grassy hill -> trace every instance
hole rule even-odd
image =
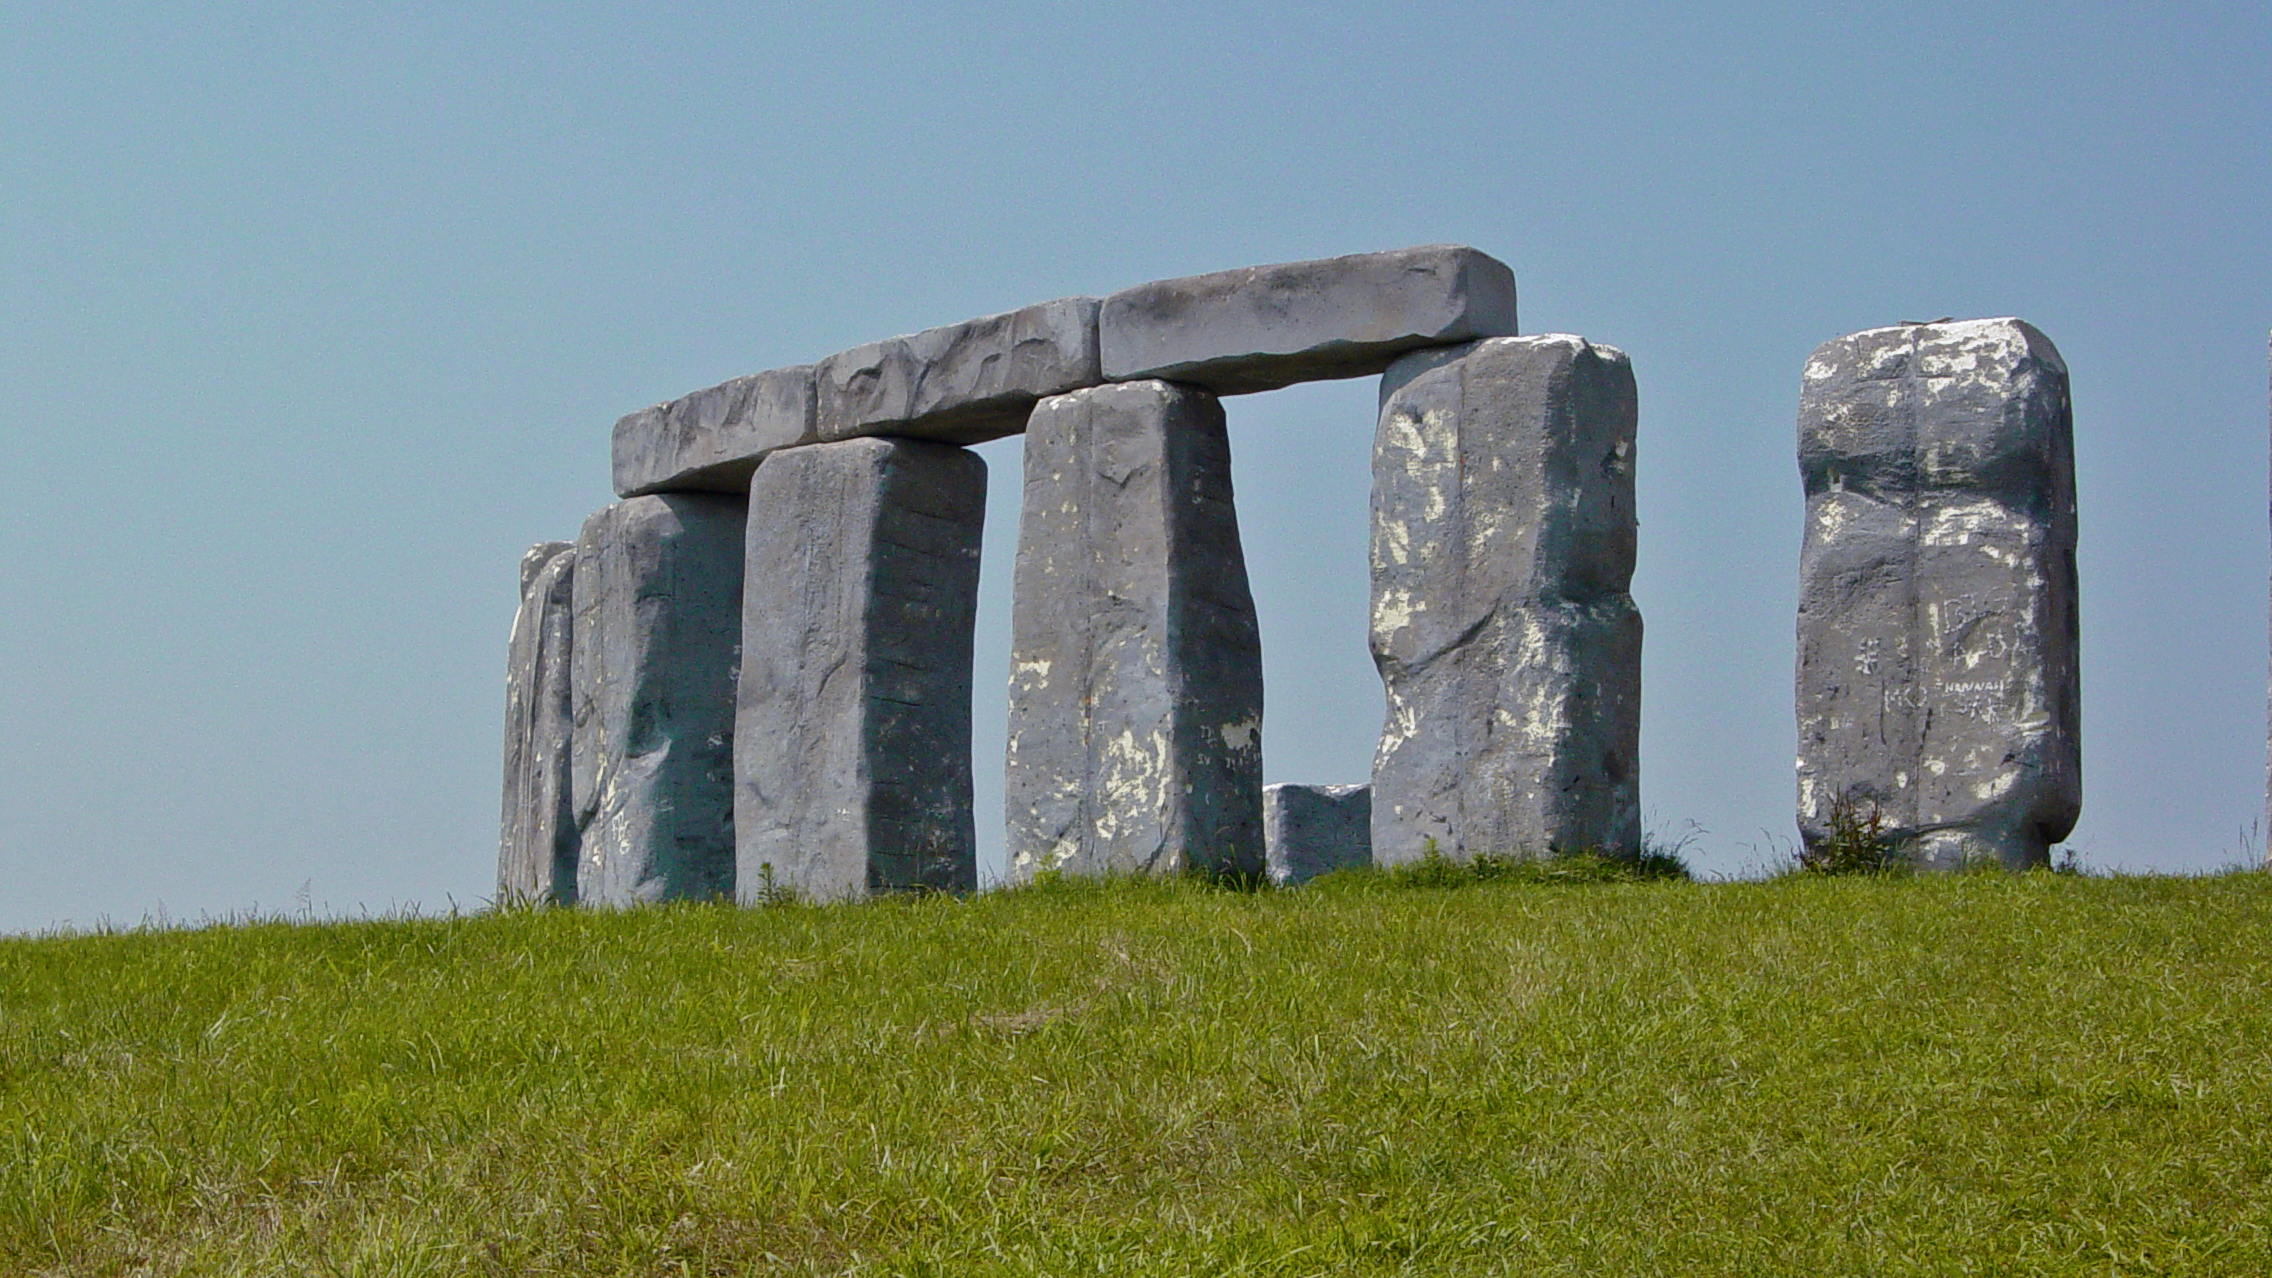
[[[0,942],[0,1273],[214,1274],[1629,1274],[2272,1273],[2272,876],[2113,879],[2044,875],[1399,889],[1369,882],[1251,895],[1179,883],[1071,887],[856,907],[515,913],[435,920],[237,927]]]

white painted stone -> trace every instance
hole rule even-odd
[[[2021,320],[1993,319],[1882,327],[1828,342],[1805,365],[1799,416],[1799,461],[1808,502],[1801,559],[1797,678],[1799,823],[1810,846],[1830,836],[1832,806],[1844,798],[1861,814],[1875,809],[1893,846],[1920,866],[1943,869],[1986,860],[2014,867],[2042,864],[2075,823],[2082,803],[2074,484],[2067,369],[2050,340]]]
[[[1156,380],[1081,390],[1040,402],[1028,428],[1014,597],[1007,770],[1008,876],[1017,882],[1045,869],[1080,875],[1259,872],[1262,868],[1261,723],[1263,703],[1260,644],[1233,502],[1229,445],[1221,403],[1205,391]]]
[[[1636,398],[1630,364],[1621,352],[1568,335],[1497,339],[1406,355],[1385,374],[1374,458],[1371,646],[1387,695],[1386,719],[1375,760],[1371,798],[1372,857],[1391,866],[1425,857],[1532,856],[1584,849],[1628,858],[1639,853],[1638,773],[1641,618],[1628,593],[1636,543],[1633,487]]]

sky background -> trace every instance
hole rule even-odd
[[[493,890],[505,649],[521,553],[608,501],[608,429],[621,413],[738,375],[1034,301],[1232,266],[1439,242],[1473,243],[1514,267],[1524,332],[1571,331],[1629,352],[1641,387],[1639,603],[1646,619],[1643,807],[1704,872],[1758,873],[1793,834],[1791,675],[1801,496],[1792,450],[1800,365],[1827,338],[1905,319],[2021,315],[2052,337],[2072,368],[2080,504],[2086,783],[2074,848],[2088,866],[2198,871],[2254,855],[2263,800],[2267,602],[2267,332],[2272,316],[2272,14],[2262,5],[1748,5],[1735,17],[1680,6],[1376,5],[269,5],[203,1],[109,6],[15,3],[0,8],[0,422],[10,488],[0,526],[0,931],[277,911],[334,914],[478,904]],[[1379,725],[1380,691],[1365,651],[1365,514],[1375,381],[1363,378],[1229,401],[1236,484],[1265,643],[1269,780],[1362,780]],[[982,864],[999,865],[1003,686],[1019,451],[1011,439],[982,448],[992,468],[976,713]]]

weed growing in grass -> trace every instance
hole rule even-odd
[[[1689,880],[1693,877],[1686,860],[1686,852],[1706,831],[1692,819],[1681,824],[1677,838],[1655,831],[1645,832],[1636,868],[1641,878],[1678,880]]]
[[[1863,798],[1850,789],[1833,799],[1829,816],[1829,835],[1812,843],[1802,842],[1794,853],[1797,870],[1802,874],[1825,875],[1876,874],[1895,873],[1907,865],[1896,853],[1892,837],[1887,833],[1882,812],[1876,800]]]
[[[770,861],[760,863],[757,884],[750,898],[752,903],[762,907],[791,907],[806,903],[803,896],[793,884],[777,876]]]

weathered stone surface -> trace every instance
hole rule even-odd
[[[1259,638],[1233,503],[1229,446],[1220,402],[1205,391],[1154,380],[1080,390],[1040,402],[1025,439],[1023,500],[1015,577],[1006,796],[1009,877],[1021,881],[1044,869],[1086,875],[1177,872],[1186,869],[1253,873],[1262,869],[1261,754],[1262,679]]]
[[[1825,343],[1806,362],[1799,413],[1799,460],[1807,499],[1798,620],[1798,807],[1802,836],[1813,846],[1831,834],[1833,805],[1844,799],[1862,816],[1874,807],[1895,847],[1922,867],[1948,867],[1985,859],[2016,867],[2043,863],[2078,818],[2081,800],[2073,465],[2067,369],[2050,340],[2021,320],[1993,319],[1879,328]]]
[[[745,497],[758,460],[774,449],[815,442],[813,366],[782,368],[735,379],[622,417],[613,428],[612,449],[613,488],[622,498],[665,491],[716,491]]]
[[[1098,321],[1102,371],[1112,381],[1159,378],[1203,386],[1221,395],[1265,391],[1303,381],[1379,374],[1403,352],[1516,332],[1516,285],[1510,268],[1477,250],[1459,246],[1430,246],[1397,251],[1261,266],[1145,284],[1105,298]]]
[[[502,809],[497,884],[499,902],[539,901],[571,904],[576,899],[577,836],[571,782],[572,699],[571,694],[572,597],[575,557],[573,543],[549,542],[532,547],[522,559],[520,601],[509,644]]]
[[[1072,297],[860,346],[825,359],[816,366],[816,425],[824,440],[886,435],[961,443],[981,442],[1023,431],[1028,412],[1039,398],[1099,383],[1096,298]]]
[[[1641,618],[1628,593],[1635,552],[1634,447],[1637,401],[1630,365],[1622,352],[1567,335],[1499,339],[1407,355],[1385,374],[1374,458],[1371,645],[1387,694],[1387,716],[1374,764],[1371,844],[1376,863],[1394,866],[1436,851],[1449,858],[1591,850],[1629,857],[1639,852],[1638,773]]]
[[[904,889],[970,891],[977,879],[971,771],[971,688],[976,595],[987,476],[982,458],[959,447],[914,440],[861,439],[775,452],[759,467],[752,486],[742,633],[735,753],[735,822],[740,896],[752,902],[779,888],[824,902]]]
[[[576,550],[572,668],[574,689],[574,801],[582,835],[576,887],[584,903],[613,906],[663,900],[729,897],[734,889],[731,775],[735,644],[739,632],[745,500],[724,495],[690,493],[636,497],[602,509],[586,521]]]
[[[1369,785],[1309,785],[1280,783],[1264,788],[1264,811],[1268,877],[1278,886],[1295,886],[1330,871],[1371,865],[1371,790]]]

